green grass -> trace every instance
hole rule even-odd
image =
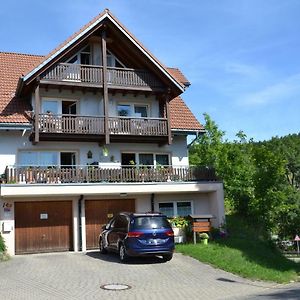
[[[241,276],[247,278],[258,280],[271,281],[281,283],[286,283],[292,281],[298,281],[300,273],[300,263],[293,262],[284,257],[270,242],[265,240],[258,236],[259,229],[247,228],[248,225],[236,217],[232,217],[228,223],[230,235],[229,238],[210,241],[208,245],[198,244],[190,244],[176,245],[176,251],[192,257],[198,260],[224,270]]]

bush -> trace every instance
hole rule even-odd
[[[0,253],[3,252],[5,252],[6,249],[3,238],[2,237],[0,233]]]

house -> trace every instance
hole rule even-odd
[[[203,134],[205,130],[179,96],[191,85],[179,69],[166,67],[146,49],[109,11],[105,10],[46,56],[40,56],[12,53],[0,53],[0,172],[1,176],[0,205],[0,228],[10,254],[62,251],[84,251],[98,247],[97,238],[101,227],[118,211],[160,211],[170,216],[196,214],[213,215],[212,226],[218,226],[223,221],[224,211],[222,182],[218,181],[212,169],[188,165],[187,135]]]

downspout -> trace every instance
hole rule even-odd
[[[155,195],[153,192],[151,195],[151,212],[154,212],[154,199]]]
[[[82,201],[84,197],[85,196],[81,195],[80,196],[78,200],[78,221],[79,233],[78,237],[79,241],[79,251],[82,251],[82,224],[81,217]]]

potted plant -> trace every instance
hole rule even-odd
[[[199,235],[199,236],[201,240],[201,242],[205,245],[209,244],[208,243],[209,235],[206,233],[204,232]]]
[[[189,221],[183,217],[173,217],[175,218],[170,218],[169,221],[171,224],[174,234],[175,238],[175,242],[180,243],[182,243],[186,241],[186,231],[189,226]]]

